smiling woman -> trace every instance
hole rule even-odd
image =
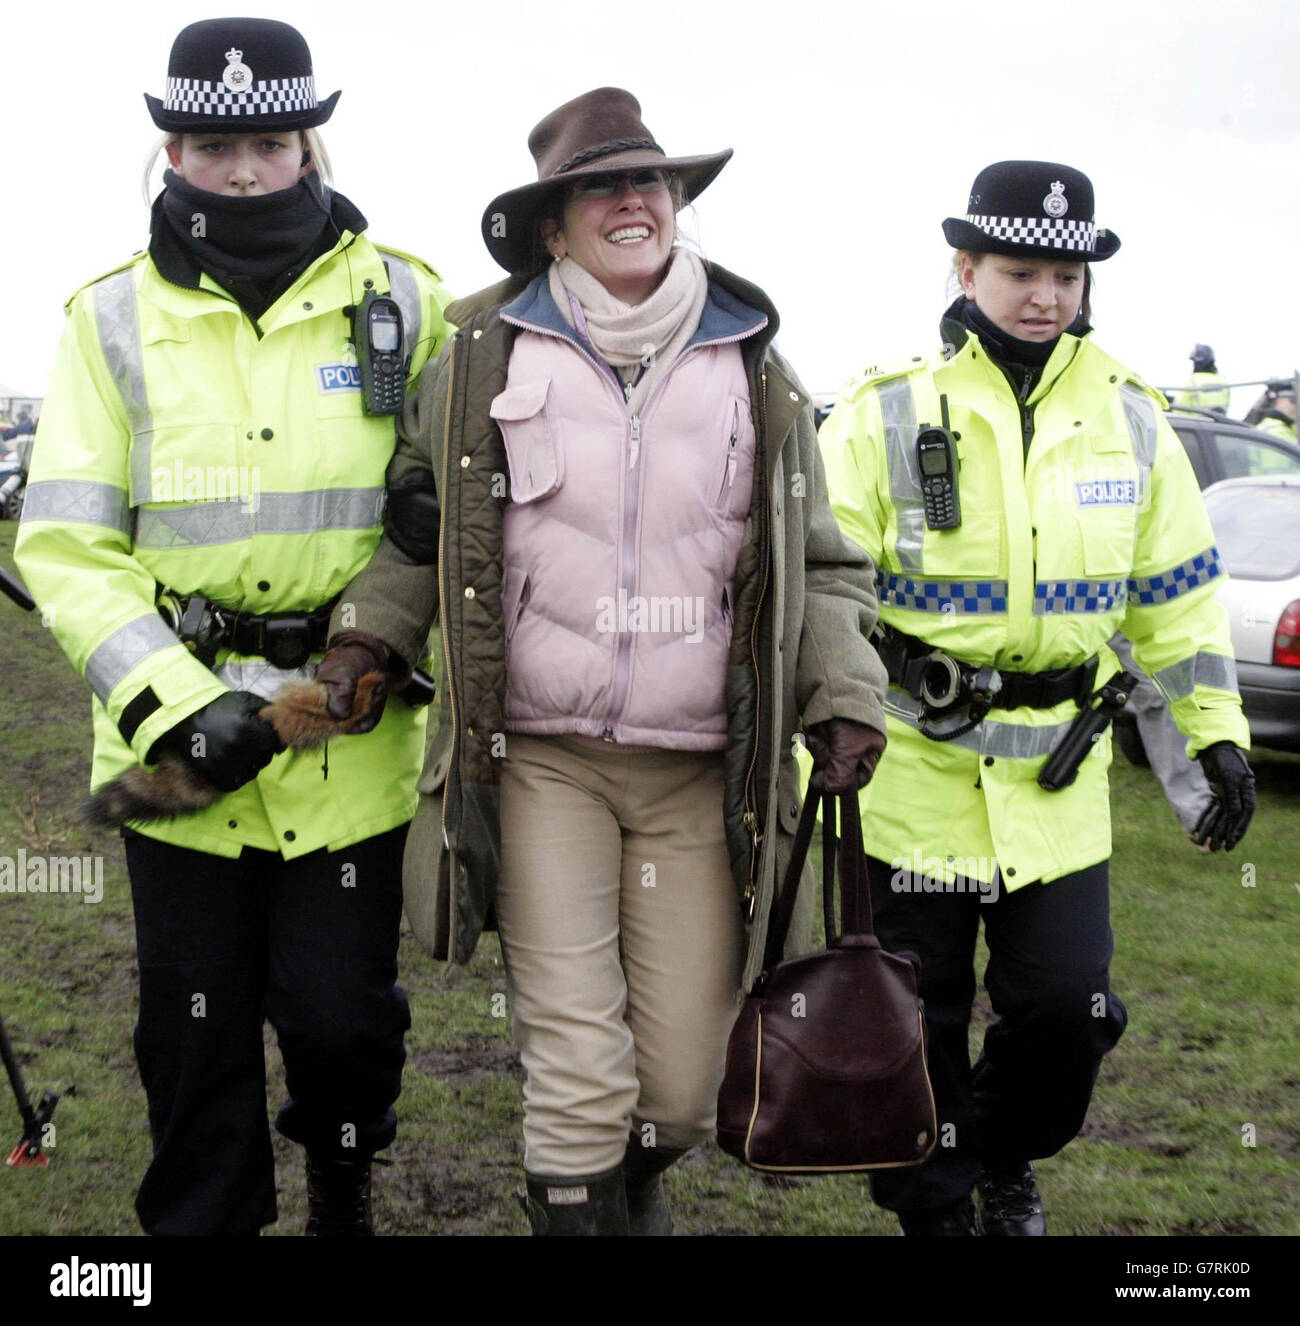
[[[407,918],[434,952],[465,962],[493,910],[511,983],[514,1032],[526,1073],[524,1133],[530,1220],[536,1233],[669,1233],[662,1172],[712,1132],[727,1039],[742,981],[754,979],[774,884],[789,857],[795,772],[791,738],[800,721],[830,789],[857,788],[870,777],[883,745],[882,670],[867,640],[876,610],[871,562],[837,532],[826,504],[808,394],[772,346],[778,315],[763,291],[676,244],[676,210],[713,181],[731,152],[671,158],[651,135],[630,92],[600,87],[551,112],[528,137],[539,179],[494,198],[483,214],[482,236],[511,279],[449,308],[459,330],[439,364],[425,372],[389,475],[391,524],[374,562],[345,592],[362,628],[404,656],[415,654],[440,603],[444,656],[442,721],[435,727],[405,863]],[[401,512],[412,494],[438,493],[442,539],[430,541],[427,521]]]

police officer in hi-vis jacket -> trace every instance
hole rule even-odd
[[[424,712],[395,697],[374,729],[310,754],[287,752],[258,712],[285,681],[313,675],[333,686],[356,669],[384,666],[365,641],[342,635],[324,662],[331,605],[379,544],[385,470],[395,445],[394,416],[363,412],[352,310],[372,290],[399,306],[406,372],[414,376],[445,341],[444,290],[425,263],[371,243],[361,211],[332,189],[319,133],[339,94],[318,101],[307,43],[293,27],[262,19],[213,19],[185,27],[172,46],[165,98],[147,98],[170,168],[154,205],[148,250],[74,294],[45,404],[15,556],[58,641],[94,693],[94,787],[167,753],[224,793],[208,810],[124,828],[141,975],[135,1049],[148,1102],[154,1154],[135,1203],[143,1228],[155,1234],[253,1234],[276,1218],[275,1180],[266,1111],[263,1016],[277,1029],[288,1094],[276,1127],[307,1150],[312,1234],[370,1234],[370,1157],[393,1139],[409,1011],[396,979],[402,849],[423,747]]]
[[[1124,1032],[1126,1009],[1110,988],[1108,734],[1073,746],[1089,752],[1068,784],[1049,792],[1037,780],[1087,703],[1119,670],[1106,642],[1120,628],[1161,690],[1216,794],[1193,837],[1215,850],[1235,847],[1253,813],[1254,791],[1226,614],[1215,596],[1223,571],[1192,470],[1155,393],[1091,339],[1089,264],[1112,257],[1120,240],[1095,224],[1091,181],[1066,165],[1018,160],[991,165],[976,177],[965,214],[943,223],[961,293],[941,320],[942,351],[872,370],[839,401],[820,433],[831,503],[843,529],[877,561],[882,632],[878,647],[889,671],[887,754],[861,796],[877,931],[887,948],[918,952],[942,1142],[923,1166],[873,1175],[872,1194],[912,1234],[974,1234],[973,1187],[980,1191],[979,1229],[986,1235],[1043,1235],[1046,1227],[1031,1161],[1059,1152],[1081,1129],[1101,1059]],[[973,1070],[967,1052],[975,943],[981,918],[991,959],[984,975],[995,1016]],[[1116,687],[1093,704],[1118,702]]]

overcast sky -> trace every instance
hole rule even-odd
[[[621,4],[478,0],[465,4],[275,4],[261,13],[299,26],[313,50],[318,95],[344,90],[325,135],[339,188],[369,216],[373,237],[426,257],[456,293],[468,293],[500,278],[479,237],[479,216],[495,193],[536,178],[526,134],[547,111],[581,92],[607,83],[632,89],[657,140],[673,155],[735,147],[735,158],[687,217],[709,257],[765,287],[782,313],[781,345],[811,389],[828,392],[862,366],[936,345],[950,255],[939,222],[963,210],[973,176],[992,160],[1023,157],[1062,161],[1085,171],[1096,185],[1097,221],[1122,237],[1122,251],[1097,269],[1096,340],[1155,384],[1183,381],[1193,341],[1209,341],[1230,379],[1290,374],[1300,362],[1295,305],[1300,169],[1300,4],[1278,0],[997,4],[831,4],[818,0]],[[142,165],[157,135],[140,94],[162,95],[170,42],[185,23],[220,13],[211,4],[127,3],[70,11],[56,4],[14,6],[4,17],[5,75],[0,85],[7,173],[0,382],[32,395],[44,392],[68,294],[146,244],[148,213],[139,188]],[[1256,393],[1239,391],[1233,409],[1241,414]]]

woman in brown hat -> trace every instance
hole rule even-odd
[[[713,181],[731,153],[670,158],[650,135],[629,92],[602,87],[557,108],[529,136],[539,180],[495,198],[483,216],[483,239],[510,279],[447,310],[460,329],[407,410],[403,441],[388,473],[387,534],[373,564],[344,592],[358,628],[414,663],[439,609],[443,659],[441,718],[430,745],[405,866],[407,917],[434,952],[463,964],[494,913],[509,974],[515,1034],[525,1069],[524,1122],[529,1215],[536,1233],[666,1233],[671,1229],[660,1174],[712,1130],[727,1037],[741,989],[756,975],[775,878],[787,859],[798,810],[792,735],[801,721],[830,788],[865,784],[883,748],[882,671],[866,639],[876,614],[872,563],[839,534],[826,504],[808,394],[772,346],[778,315],[763,292],[677,244],[676,211]]]

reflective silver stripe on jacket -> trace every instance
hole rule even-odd
[[[1043,726],[1029,726],[986,719],[974,729],[946,743],[989,756],[1013,759],[1033,759],[1045,757],[1064,736],[1071,721]],[[885,712],[919,731],[920,703],[902,689],[891,685],[887,692],[884,704]],[[963,710],[954,726],[959,726],[967,720]]]
[[[86,679],[102,702],[107,703],[110,694],[132,669],[147,657],[178,645],[178,640],[156,612],[152,611],[119,627],[92,652],[85,669]]]
[[[884,426],[891,495],[894,507],[897,529],[896,552],[901,570],[918,575],[923,569],[922,553],[925,525],[922,493],[915,449],[917,430],[914,400],[909,380],[902,378],[885,382],[875,388]]]
[[[47,520],[97,525],[128,533],[130,529],[130,511],[127,491],[110,484],[78,480],[43,480],[30,485],[26,489],[22,517],[24,521]]]
[[[1203,652],[1162,669],[1151,678],[1169,703],[1191,696],[1198,684],[1232,692],[1238,692],[1237,675],[1234,658]]]
[[[1129,382],[1120,387],[1126,421],[1133,441],[1135,459],[1139,469],[1138,512],[1145,511],[1149,505],[1150,477],[1157,451],[1158,433],[1155,404],[1145,392]]]
[[[264,492],[253,494],[246,500],[143,507],[137,509],[135,543],[137,547],[162,549],[186,546],[206,546],[234,542],[259,534],[291,534],[343,529],[368,529],[380,525],[384,489],[372,488],[314,490],[300,493]]]
[[[105,279],[93,287],[94,310],[101,348],[110,373],[118,389],[134,439],[131,454],[131,486],[134,493],[150,492],[150,459],[153,423],[144,379],[142,341],[139,328],[133,267]]]
[[[323,655],[314,655],[312,660],[296,669],[280,669],[265,660],[256,660],[223,663],[214,669],[215,676],[233,690],[248,691],[267,699],[272,699],[283,685],[289,682],[308,681],[313,679],[316,664]]]
[[[404,353],[408,358],[414,354],[421,336],[422,304],[419,287],[409,262],[385,253],[383,259],[389,275],[391,297],[399,306],[403,318]]]

